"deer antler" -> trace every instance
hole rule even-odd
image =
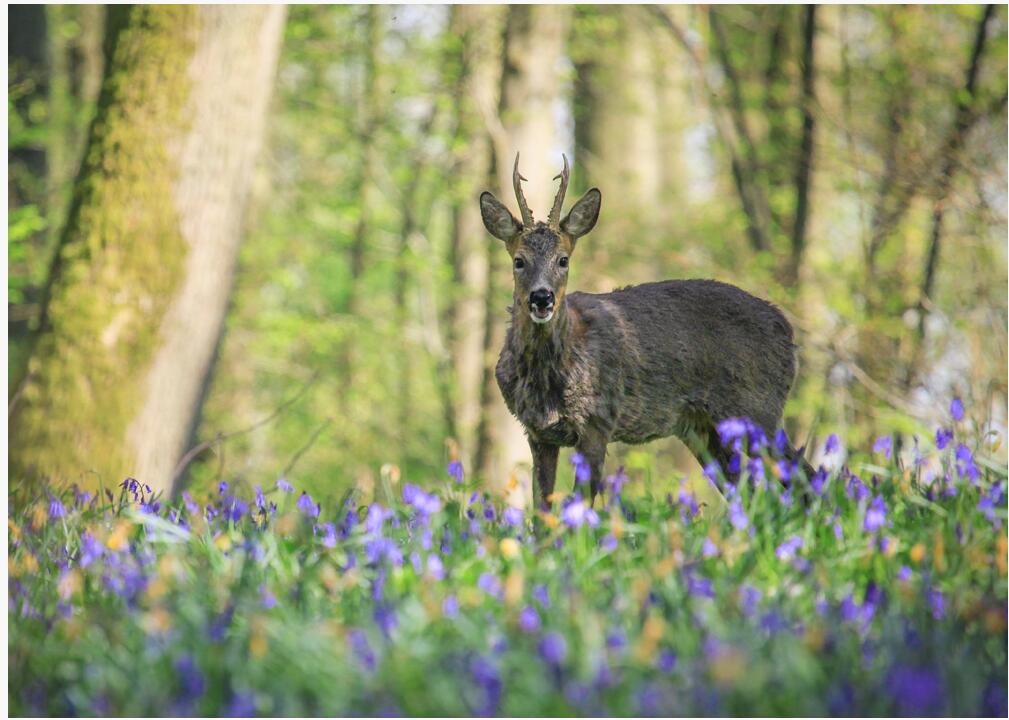
[[[521,212],[523,225],[529,229],[534,225],[534,221],[532,213],[525,199],[520,182],[527,180],[520,173],[518,168],[519,158],[519,153],[517,153],[513,172],[513,183],[517,201]]]
[[[562,208],[570,176],[568,162],[565,155],[562,155],[563,161],[563,171],[553,178],[562,180],[561,181],[553,206],[548,217],[548,224],[555,227],[559,225]]]

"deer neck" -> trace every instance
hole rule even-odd
[[[550,322],[542,324],[535,323],[522,303],[516,302],[512,310],[513,322],[509,338],[510,349],[517,363],[520,374],[542,378],[544,382],[562,372],[564,364],[568,356],[573,338],[572,329],[575,319],[564,298],[557,305],[554,316]]]

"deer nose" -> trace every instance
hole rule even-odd
[[[552,291],[545,289],[539,289],[532,292],[530,296],[530,307],[545,308],[553,305],[555,298],[554,294]]]

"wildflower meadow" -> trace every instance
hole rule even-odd
[[[606,479],[607,493],[590,508],[583,497],[585,465],[576,454],[558,484],[575,491],[556,497],[552,513],[510,506],[472,484],[458,461],[427,486],[384,484],[370,503],[354,493],[320,503],[286,477],[265,488],[224,481],[206,498],[184,493],[176,504],[154,496],[133,478],[101,493],[15,490],[9,522],[8,703],[12,715],[933,715],[1006,715],[1006,466],[992,460],[994,437],[972,437],[958,401],[933,437],[900,451],[886,435],[861,454],[832,434],[819,450],[823,461],[811,479],[781,458],[782,435],[771,438],[743,419],[722,422],[719,431],[742,475],[738,486],[726,485],[715,465],[705,468],[706,481],[724,488],[724,502],[703,501],[689,482],[669,494],[635,486],[622,471]]]

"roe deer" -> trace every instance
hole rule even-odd
[[[508,408],[525,428],[532,454],[535,480],[543,507],[549,508],[555,480],[559,447],[576,447],[590,467],[591,503],[601,488],[604,459],[608,442],[642,443],[672,435],[680,438],[703,465],[708,455],[719,463],[730,482],[739,480],[729,467],[731,453],[721,445],[715,426],[731,417],[748,417],[770,435],[777,427],[797,368],[791,325],[775,306],[736,287],[712,280],[670,280],[639,285],[602,294],[566,293],[569,261],[578,239],[592,230],[600,213],[601,192],[591,189],[560,219],[570,171],[565,157],[558,191],[546,223],[535,221],[523,195],[517,155],[512,180],[521,216],[521,222],[488,191],[479,196],[485,229],[505,243],[513,263],[514,287],[510,327],[496,367],[496,378]],[[789,445],[785,455],[811,473],[801,454]]]

